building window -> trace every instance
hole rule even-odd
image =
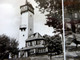
[[[30,46],[30,42],[28,42],[28,46]]]
[[[43,52],[45,52],[46,51],[44,47]]]
[[[30,42],[30,46],[32,46],[32,42]]]
[[[45,41],[43,41],[42,45],[45,45]]]
[[[41,49],[39,49],[39,53],[41,53]]]
[[[29,16],[32,17],[32,15]]]
[[[34,54],[34,49],[31,49],[29,52],[31,55]]]
[[[27,44],[26,42],[26,46],[27,48]]]
[[[36,41],[36,45],[40,45],[40,41],[41,43],[40,39],[39,41]]]
[[[31,27],[30,30],[31,31],[32,31]]]

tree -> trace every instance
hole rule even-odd
[[[47,16],[46,14],[47,18],[45,26],[46,25],[50,27],[53,27],[54,31],[54,33],[59,32],[60,32],[60,33],[62,36],[62,41],[63,39],[63,33],[62,35],[63,31],[62,27],[63,29],[62,18],[62,0],[34,0],[36,1],[38,5],[39,11],[43,13],[48,12]],[[76,29],[79,34],[80,30],[79,32],[80,28],[76,27],[76,23],[78,25],[79,22],[80,24],[80,0],[64,0],[64,18],[67,18],[68,18],[72,21],[67,22],[69,21],[66,21],[66,19],[65,20],[64,24],[65,24],[65,26],[64,26],[65,28],[65,34],[66,36],[73,33],[76,33]],[[68,27],[68,25],[66,25],[68,23],[71,25],[71,28]],[[64,47],[63,48],[64,50]]]
[[[63,33],[62,30],[63,30],[62,27],[62,0],[34,0],[37,2],[39,10],[40,11],[43,13],[46,12],[48,12],[47,16],[47,20],[45,25],[49,25],[47,26],[52,27],[55,29],[55,32],[60,32],[62,34]],[[68,13],[69,16],[67,18],[71,18],[69,19],[74,20],[74,18],[73,14],[78,13],[80,12],[80,1],[78,0],[64,0],[64,9],[65,15],[64,13],[65,17],[66,17]],[[66,30],[70,29],[65,25],[65,30]],[[79,17],[77,18],[79,18],[77,24],[78,23],[80,23],[79,19],[80,19]],[[66,23],[66,22],[65,21],[65,23]],[[71,22],[70,21],[70,23],[71,23]],[[73,26],[72,27],[73,29]],[[68,28],[68,29],[67,29],[67,28]]]
[[[80,1],[78,0],[64,0],[64,5],[65,9],[68,9],[64,11],[68,13],[71,14],[77,12],[79,12],[80,8]]]
[[[4,59],[2,58],[8,58],[9,53],[8,55],[7,55],[10,45],[9,46],[10,40],[10,39],[4,35],[0,36],[0,58]],[[6,55],[8,56],[5,56]]]
[[[47,26],[51,27],[55,28],[55,30],[62,33],[62,16],[61,18],[62,14],[62,11],[61,0],[34,0],[37,2],[39,10],[43,13],[46,12],[47,12],[49,13],[45,16],[47,16],[47,20],[46,25],[49,25]]]
[[[10,41],[10,49],[11,47],[10,51],[12,58],[16,55],[18,55],[19,50],[18,45],[18,41],[15,40],[17,39],[12,38]]]
[[[64,22],[66,23],[70,23],[71,25],[71,29],[72,33],[76,33],[76,29],[79,27],[74,26],[79,23],[80,23],[80,14],[79,16],[80,12],[80,1],[78,0],[65,0],[64,3],[65,11],[64,9],[65,15],[66,16],[67,14],[69,19],[70,17],[71,21],[69,22]]]
[[[9,53],[13,54],[18,54],[16,52],[18,51],[18,47],[17,49],[18,43],[15,39],[7,37],[6,35],[1,35],[0,38],[0,58],[3,60],[4,59],[8,59],[9,57]],[[14,52],[15,53],[13,53],[13,52]]]
[[[52,13],[56,13],[61,14],[62,6],[62,0],[34,0],[37,2],[39,10],[43,13],[47,11],[48,12],[50,13],[48,14]],[[64,8],[65,12],[69,13],[73,13],[77,11],[78,13],[80,10],[80,1],[78,0],[64,0]]]
[[[58,35],[52,36],[44,35],[43,37],[45,38],[46,42],[46,47],[48,47],[48,53],[50,57],[50,60],[53,55],[58,55],[62,53],[62,43],[61,45],[62,41],[61,43],[61,37]]]

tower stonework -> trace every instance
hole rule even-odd
[[[32,5],[28,2],[24,5],[20,6],[21,12],[21,23],[19,29],[20,29],[19,38],[19,48],[25,47],[25,42],[28,37],[32,34],[33,34],[33,21],[34,9]]]

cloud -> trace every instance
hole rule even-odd
[[[6,3],[2,3],[1,5],[0,3],[0,34],[5,34],[9,36],[13,36],[11,35],[15,34],[13,37],[16,35],[15,33],[17,29],[17,27],[18,25],[14,23],[17,23],[17,20],[19,20],[16,16],[15,8],[10,4]]]

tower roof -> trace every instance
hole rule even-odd
[[[20,5],[21,13],[21,14],[27,11],[29,11],[33,13],[34,15],[34,9],[32,5],[26,0],[26,4],[25,4],[21,6]]]
[[[26,5],[28,1],[26,0]]]

